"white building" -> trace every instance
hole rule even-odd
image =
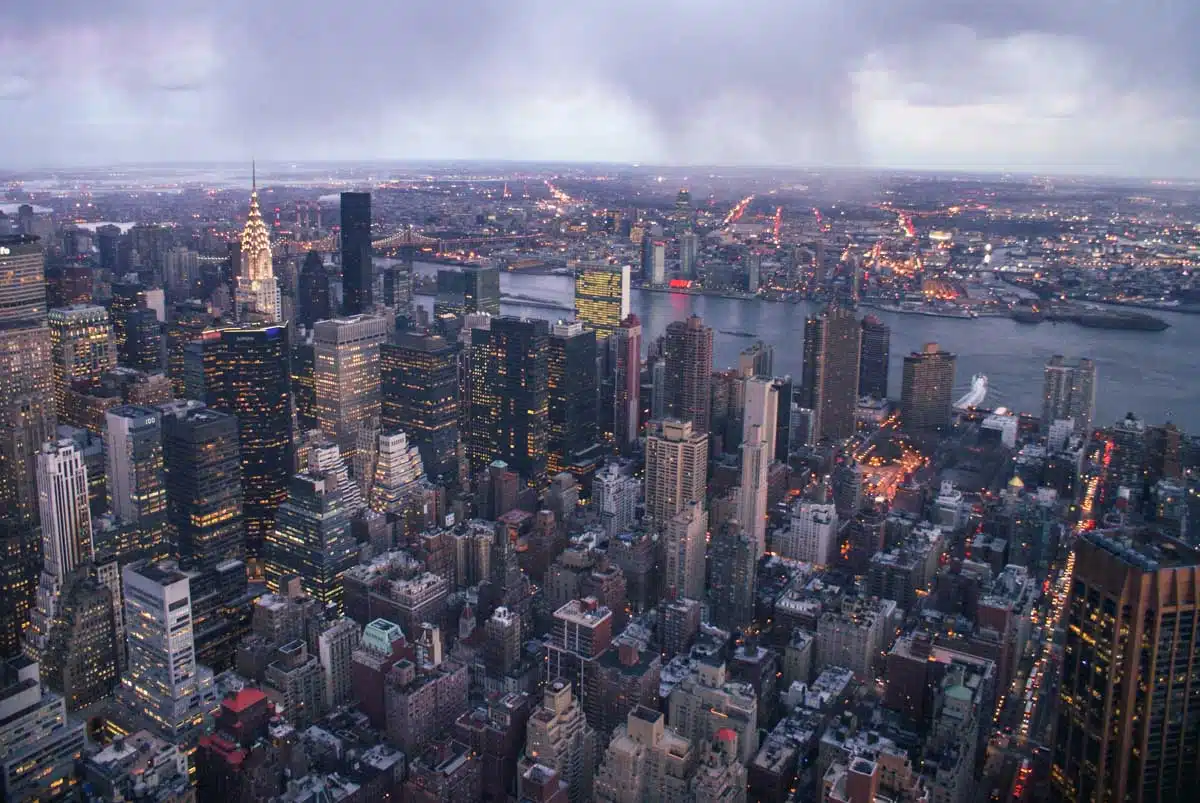
[[[82,454],[71,439],[62,439],[44,444],[37,458],[37,482],[43,539],[44,571],[61,583],[69,572],[92,556],[92,531],[88,492],[88,476]]]
[[[170,740],[189,735],[202,727],[218,706],[211,670],[196,663],[189,579],[169,561],[155,564],[131,564],[123,568],[129,666],[118,690],[118,699],[132,713],[149,720],[155,733]]]
[[[708,452],[708,434],[694,432],[691,423],[672,419],[661,421],[660,429],[648,437],[646,447],[646,517],[660,526],[690,503],[704,500],[706,492]]]
[[[766,549],[766,538],[768,475],[774,442],[764,440],[762,428],[755,424],[741,446],[742,460],[739,500],[739,523],[742,529],[754,541],[756,557],[761,557]]]
[[[798,500],[793,509],[790,526],[775,532],[775,550],[780,556],[825,566],[832,562],[836,546],[839,522],[834,505]]]
[[[331,709],[349,702],[353,699],[353,691],[351,685],[352,655],[361,642],[362,628],[353,620],[346,616],[329,624],[318,636],[318,657],[325,679],[326,705]]]
[[[628,530],[634,524],[636,507],[641,491],[641,483],[634,478],[622,473],[618,465],[610,463],[594,476],[592,487],[592,504],[599,515],[606,532],[610,537]]]
[[[370,508],[381,513],[397,513],[408,497],[425,476],[422,460],[417,446],[409,443],[406,435],[402,432],[379,434],[373,481],[370,496]]]

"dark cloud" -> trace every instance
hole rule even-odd
[[[1192,0],[1008,0],[986,4],[972,0],[749,0],[734,4],[712,0],[618,0],[587,4],[545,0],[436,0],[262,3],[125,0],[105,4],[65,1],[7,4],[0,14],[0,52],[12,53],[13,78],[0,74],[0,96],[21,104],[29,126],[0,130],[0,149],[14,164],[149,158],[238,158],[252,151],[286,158],[419,157],[599,158],[672,162],[889,163],[1068,165],[1081,154],[1119,170],[1195,173],[1200,165],[1194,149],[1200,56],[1190,40],[1200,28],[1200,4]],[[995,115],[1029,120],[993,137]],[[63,97],[86,97],[85,109],[63,116]]]

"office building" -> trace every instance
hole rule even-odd
[[[669,693],[667,717],[675,731],[695,744],[705,741],[716,741],[720,730],[729,729],[735,733],[736,753],[739,761],[748,762],[758,750],[757,715],[758,704],[756,692],[750,684],[736,681],[729,677],[726,665],[718,658],[706,658],[697,662],[694,667]]]
[[[198,402],[165,406],[162,410],[163,456],[167,504],[166,515],[172,540],[172,554],[186,570],[213,571],[221,562],[245,559],[245,524],[243,516],[243,484],[237,419],[229,414],[207,408]]]
[[[774,443],[764,439],[761,426],[755,424],[741,445],[741,457],[742,461],[738,504],[740,528],[755,542],[756,557],[760,557],[766,550],[768,475]]]
[[[739,355],[737,375],[743,378],[771,378],[774,374],[774,346],[767,344],[762,341],[758,341],[742,350]]]
[[[568,470],[579,478],[591,475],[598,457],[598,397],[596,365],[598,331],[586,330],[581,322],[560,322],[553,325],[548,343],[547,360],[548,421],[546,470],[551,477]]]
[[[20,654],[34,604],[41,566],[41,548],[38,532],[31,519],[12,514],[0,517],[0,661],[6,661]]]
[[[330,709],[352,702],[355,696],[352,681],[352,663],[353,653],[360,645],[363,629],[349,617],[342,617],[331,622],[322,629],[317,638],[318,657],[325,679],[326,706]]]
[[[420,453],[417,447],[410,443],[404,432],[391,432],[379,434],[373,481],[369,497],[369,505],[372,510],[386,514],[399,514],[417,490],[418,486],[425,476]]]
[[[546,652],[545,677],[548,683],[558,680],[568,681],[577,692],[588,722],[594,727],[599,727],[603,717],[603,704],[599,682],[600,659],[612,643],[613,629],[613,613],[593,596],[569,601],[555,611],[552,635],[545,643]]]
[[[37,484],[41,514],[44,562],[43,573],[52,576],[59,585],[65,581],[66,576],[78,566],[92,558],[92,526],[89,503],[87,473],[82,454],[71,439],[46,442],[37,457]]]
[[[887,398],[890,351],[890,328],[874,315],[866,315],[861,322],[861,341],[858,395],[882,399]]]
[[[457,479],[458,461],[460,401],[458,375],[459,345],[436,336],[402,333],[391,343],[380,346],[381,380],[381,423],[385,431],[402,430],[419,450],[426,471],[430,477],[447,484]]]
[[[467,265],[462,268],[463,286],[463,303],[464,313],[486,313],[493,316],[500,316],[500,292],[499,269],[493,266]]]
[[[837,547],[838,521],[835,505],[798,500],[793,507],[789,526],[775,533],[773,550],[783,557],[806,562],[821,566],[828,565],[834,561]]]
[[[110,511],[119,519],[152,536],[152,540],[161,540],[165,535],[167,499],[164,477],[161,416],[158,411],[150,408],[125,405],[109,410],[106,414],[104,441],[106,460],[106,479]]]
[[[734,520],[729,520],[713,527],[711,545],[709,552],[710,563],[709,596],[713,624],[724,629],[742,629],[750,625],[754,618],[754,605],[758,558],[758,546],[754,539],[742,531]]]
[[[689,279],[694,276],[696,269],[696,262],[699,239],[698,235],[690,231],[681,234],[678,239],[680,260],[680,276],[685,279]]]
[[[623,319],[608,344],[613,366],[613,443],[619,451],[624,451],[637,442],[640,432],[641,408],[641,362],[642,328],[639,318],[631,313]]]
[[[316,251],[309,251],[305,256],[298,276],[296,296],[296,323],[311,331],[317,322],[334,317],[330,292],[330,281],[320,253]]]
[[[212,327],[217,319],[206,303],[192,299],[173,305],[171,317],[167,324],[165,333],[167,357],[166,372],[171,385],[172,393],[175,398],[184,398],[186,394],[185,363],[185,348],[187,344],[201,337],[205,331]]]
[[[288,498],[278,511],[275,530],[267,536],[263,554],[267,588],[277,594],[291,577],[298,577],[304,591],[322,604],[335,608],[340,615],[343,608],[343,574],[358,562],[357,546],[350,532],[350,518],[336,479],[332,475],[310,471],[293,476],[290,486]]]
[[[374,278],[372,258],[371,225],[371,197],[369,192],[343,192],[340,196],[340,230],[343,304],[341,312],[344,317],[363,315],[372,311]]]
[[[321,430],[334,439],[344,458],[352,461],[357,449],[358,434],[362,427],[379,418],[381,410],[380,375],[380,348],[387,335],[387,322],[383,318],[363,315],[317,322],[314,333],[314,373],[318,422]]]
[[[757,439],[767,445],[767,461],[772,460],[774,455],[780,403],[779,386],[774,380],[756,375],[745,380],[743,384],[742,444],[752,441],[753,429],[758,428]]]
[[[39,660],[45,668],[44,680],[51,689],[63,696],[68,711],[77,711],[97,703],[111,695],[119,680],[119,667],[123,661],[118,655],[125,634],[119,631],[113,604],[121,604],[109,588],[90,573],[87,567],[80,567],[70,573],[61,589],[54,618],[50,621],[43,648],[39,650]]]
[[[163,370],[164,346],[162,324],[154,309],[139,308],[124,313],[123,317],[125,341],[125,348],[118,352],[119,360],[123,366],[149,372],[157,372]]]
[[[38,497],[35,483],[36,457],[43,442],[53,437],[56,423],[52,369],[53,364],[51,338],[47,326],[46,290],[42,249],[36,235],[0,235],[0,508],[35,521],[38,511]]]
[[[823,611],[818,621],[815,646],[814,669],[819,672],[830,667],[849,668],[861,682],[875,678],[874,668],[888,644],[897,605],[894,600],[873,598],[846,598],[838,609]]]
[[[577,267],[575,279],[575,298],[576,320],[595,332],[598,339],[607,338],[617,330],[630,313],[630,266],[602,264],[583,264]]]
[[[691,423],[672,419],[659,422],[658,429],[648,436],[646,445],[645,494],[646,516],[652,523],[661,526],[692,502],[704,503],[706,494],[709,439],[706,432],[697,432]]]
[[[709,433],[711,425],[711,404],[710,381],[713,364],[713,332],[698,316],[692,315],[685,321],[676,321],[668,324],[663,345],[663,355],[666,365],[665,390],[668,408],[672,417],[691,423],[697,432]]]
[[[237,317],[240,322],[254,318],[265,323],[276,323],[282,321],[281,293],[273,268],[269,231],[260,211],[256,185],[253,185],[251,193],[247,220],[241,235],[240,263],[237,284]]]
[[[526,754],[540,763],[553,769],[568,786],[568,799],[573,803],[582,803],[592,799],[591,793],[596,751],[596,734],[588,724],[582,708],[572,691],[571,683],[559,677],[545,685],[542,705],[532,712],[526,726]]]
[[[75,764],[82,757],[85,741],[85,723],[70,721],[63,698],[42,686],[39,663],[17,656],[0,667],[0,765],[0,799],[23,803],[66,798],[75,784]]]
[[[621,473],[618,465],[610,463],[594,475],[592,482],[592,491],[591,504],[598,514],[605,531],[610,537],[628,531],[634,524],[636,507],[641,495],[641,484],[637,479]]]
[[[66,394],[77,383],[89,388],[98,385],[102,376],[116,366],[117,358],[112,328],[107,310],[100,306],[88,305],[78,305],[50,310],[48,316],[53,362],[55,401],[59,411],[66,410]]]
[[[1190,799],[1200,779],[1200,766],[1196,753],[1200,701],[1190,690],[1200,687],[1200,630],[1196,627],[1200,606],[1200,552],[1179,541],[1144,530],[1098,530],[1083,534],[1076,543],[1071,588],[1066,606],[1062,674],[1055,703],[1046,702],[1055,718],[1050,778],[1055,800],[1069,801],[1118,800],[1137,802]]]
[[[547,481],[546,462],[549,414],[548,372],[549,330],[547,322],[506,316],[492,320],[490,329],[474,329],[471,335],[470,360],[470,399],[468,413],[470,432],[467,449],[472,470],[478,471],[497,460],[503,461],[532,487],[544,487]]]
[[[662,712],[640,705],[629,712],[625,723],[618,727],[608,745],[595,780],[595,799],[603,803],[640,803],[644,801],[693,800],[689,787],[691,777],[696,765],[696,752],[689,740],[666,726],[666,718]]]
[[[858,390],[861,329],[851,310],[830,306],[817,315],[806,319],[804,349],[804,378],[801,407],[814,410],[813,432],[809,435],[812,442],[839,441],[854,435]]]
[[[701,502],[692,502],[667,520],[662,536],[663,574],[663,587],[668,598],[704,599],[708,516]]]
[[[648,248],[649,256],[649,273],[651,284],[658,285],[666,284],[665,258],[666,248],[664,242],[659,241],[652,242]],[[644,266],[642,275],[646,276],[646,270]]]
[[[926,343],[922,351],[909,354],[904,359],[901,404],[901,422],[906,430],[917,432],[924,431],[942,431],[950,426],[956,356],[940,349],[936,343]]]
[[[1062,355],[1054,355],[1046,363],[1044,373],[1042,424],[1044,430],[1058,420],[1073,419],[1076,434],[1090,435],[1095,413],[1096,383],[1096,365],[1091,359],[1081,358],[1074,364],[1066,362]]]
[[[188,398],[202,400],[211,408],[233,415],[238,419],[239,444],[241,457],[247,556],[258,558],[265,534],[273,529],[275,511],[286,497],[288,480],[293,464],[293,447],[291,433],[289,350],[286,328],[278,326],[210,330],[187,347]]]
[[[189,579],[169,562],[129,564],[122,569],[129,665],[118,692],[118,699],[130,714],[145,722],[158,736],[173,742],[196,737],[218,707],[211,669],[196,663]]]

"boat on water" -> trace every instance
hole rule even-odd
[[[753,338],[757,337],[757,334],[753,332],[749,332],[741,330],[719,330],[721,334],[737,337],[746,338]]]
[[[1117,312],[1105,310],[1086,310],[1072,316],[1073,321],[1081,326],[1088,328],[1148,331],[1162,331],[1169,328],[1170,324],[1162,319],[1144,313],[1134,312]]]
[[[905,314],[912,314],[936,317],[971,319],[978,317],[974,311],[959,306],[933,306],[916,303],[902,303],[900,304],[880,304],[875,307],[881,311]]]
[[[1045,314],[1040,308],[1025,306],[1023,307],[1019,306],[1013,308],[1011,312],[1011,318],[1018,323],[1035,324],[1039,323],[1045,320]]]

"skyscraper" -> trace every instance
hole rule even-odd
[[[708,516],[702,502],[691,502],[667,520],[663,536],[663,586],[669,596],[700,600],[704,598],[705,580],[705,555],[707,547],[707,534]]]
[[[646,517],[660,527],[691,503],[704,503],[706,493],[709,440],[706,432],[697,432],[690,423],[671,419],[659,422],[657,430],[648,436],[646,447],[645,491]]]
[[[711,425],[711,407],[710,378],[713,366],[713,330],[705,325],[700,317],[693,315],[685,321],[674,321],[667,326],[664,343],[664,356],[666,364],[666,385],[665,390],[670,416],[691,423],[697,432],[709,433]]]
[[[1200,730],[1200,698],[1193,690],[1200,688],[1200,596],[1200,554],[1192,547],[1150,531],[1114,530],[1087,532],[1076,541],[1075,563],[1067,605],[1061,679],[1053,712],[1056,716],[1050,777],[1056,801],[1121,800],[1139,802],[1192,799],[1200,777],[1195,741]]]
[[[318,423],[323,432],[333,437],[346,460],[352,460],[356,450],[359,430],[373,419],[378,419],[381,411],[380,380],[380,348],[387,335],[387,322],[382,318],[364,315],[318,322],[314,335],[315,380]]]
[[[641,399],[641,358],[642,326],[636,315],[630,313],[623,321],[610,340],[609,347],[613,357],[614,378],[613,385],[614,426],[613,433],[614,442],[619,451],[637,442],[640,431]]]
[[[38,542],[38,532],[31,518],[24,518],[14,514],[0,517],[0,661],[6,661],[21,653],[23,641],[34,603],[41,563],[41,546]]]
[[[166,327],[167,375],[170,380],[172,391],[176,398],[185,398],[185,348],[188,343],[202,336],[205,331],[213,326],[217,318],[211,311],[206,303],[195,300],[189,300],[173,306],[170,319]]]
[[[680,275],[686,279],[690,278],[695,274],[697,252],[699,239],[697,235],[689,230],[679,235],[680,269]]]
[[[155,310],[143,307],[126,312],[123,316],[125,341],[124,351],[118,355],[123,366],[151,372],[162,371],[164,357],[162,325]]]
[[[187,347],[188,397],[205,401],[208,406],[237,417],[238,425],[248,557],[258,557],[265,534],[274,528],[275,511],[287,496],[287,483],[293,466],[293,446],[291,434],[289,351],[286,328],[279,326],[211,330]]]
[[[926,343],[922,351],[909,354],[904,359],[901,405],[901,418],[904,428],[911,431],[938,431],[946,429],[950,424],[956,356],[940,349],[937,343]]]
[[[500,292],[499,269],[494,266],[467,265],[462,268],[463,282],[463,299],[464,313],[485,313],[495,316],[500,315]]]
[[[552,327],[547,356],[548,420],[547,449],[547,471],[552,477],[563,471],[590,473],[598,456],[596,361],[597,349],[597,332],[585,330],[583,324],[578,322],[569,323],[559,322]]]
[[[163,465],[161,417],[156,409],[126,405],[109,410],[106,414],[104,441],[106,460],[106,477],[110,510],[118,518],[161,540],[165,534],[167,500]]]
[[[337,479],[331,475],[312,470],[292,476],[288,499],[278,511],[275,531],[268,535],[264,548],[265,573],[268,589],[277,594],[291,577],[299,577],[303,590],[324,605],[334,606],[340,615],[343,602],[342,578],[345,571],[357,563],[357,547],[350,531],[350,517]]]
[[[1042,421],[1042,426],[1047,429],[1056,420],[1073,419],[1076,433],[1089,434],[1094,422],[1096,383],[1096,366],[1092,360],[1083,357],[1074,364],[1067,363],[1062,355],[1054,355],[1045,364]]]
[[[665,284],[666,280],[665,265],[665,244],[659,240],[651,243],[649,250],[650,256],[650,271],[651,283],[657,285]]]
[[[454,483],[458,473],[459,420],[460,408],[458,373],[459,345],[435,336],[402,333],[391,343],[384,343],[380,349],[381,379],[381,422],[385,431],[402,430],[418,448],[428,475],[444,483]]]
[[[249,320],[252,312],[264,323],[276,323],[282,320],[281,296],[278,282],[274,274],[268,228],[262,217],[255,183],[253,183],[247,220],[241,236],[241,261],[237,285],[237,296],[238,320]]]
[[[189,578],[170,562],[129,564],[122,568],[122,584],[125,595],[125,618],[128,636],[129,666],[118,690],[118,699],[130,713],[143,720],[162,738],[177,741],[196,735],[218,707],[211,669],[196,663]]]
[[[404,432],[393,431],[380,434],[378,440],[378,455],[369,500],[370,509],[380,513],[399,513],[425,475],[419,450],[415,445],[411,445]]]
[[[594,330],[599,338],[606,338],[618,329],[630,312],[630,265],[619,266],[602,263],[581,265],[577,268],[575,280],[575,297],[576,319],[590,329]]]
[[[373,273],[371,245],[371,195],[367,192],[343,192],[340,197],[341,253],[343,300],[342,314],[347,317],[369,313],[372,307]]]
[[[75,765],[82,758],[85,742],[85,724],[68,719],[63,697],[42,686],[39,663],[17,656],[0,667],[0,709],[5,715],[0,732],[0,798],[9,801],[36,801],[66,798],[75,782]]]
[[[867,315],[861,321],[861,344],[858,395],[883,399],[887,399],[889,361],[890,357],[890,328],[873,315]]]
[[[53,576],[58,583],[62,583],[68,573],[92,556],[92,534],[88,490],[87,472],[82,455],[72,440],[65,439],[46,443],[37,457],[37,483],[41,513],[44,561],[44,573]]]
[[[806,319],[804,350],[804,403],[800,406],[814,410],[813,442],[842,440],[854,435],[858,385],[861,330],[851,310],[830,306],[817,315]]]
[[[754,543],[757,558],[765,551],[766,539],[767,496],[768,474],[775,441],[765,441],[761,426],[754,424],[741,446],[742,460],[739,499],[739,523],[742,530]]]
[[[754,539],[742,530],[734,520],[713,527],[710,555],[711,573],[709,592],[714,623],[723,628],[732,629],[744,628],[753,621],[755,592],[758,558]]]
[[[172,554],[186,570],[212,571],[224,561],[245,559],[245,525],[242,512],[243,500],[242,473],[237,419],[221,411],[209,409],[198,403],[189,402],[178,406],[167,406],[162,415],[164,465],[167,495],[167,517],[173,542]]]
[[[55,401],[59,412],[66,409],[66,395],[74,383],[78,382],[90,387],[97,385],[104,373],[115,367],[117,361],[116,348],[108,312],[105,308],[93,305],[77,305],[49,310],[48,319],[53,359]]]
[[[296,322],[311,330],[318,321],[333,317],[331,305],[330,284],[320,253],[312,250],[305,255],[298,278],[297,286]]]
[[[472,469],[478,471],[498,459],[504,462],[531,486],[540,487],[546,485],[546,459],[549,409],[548,372],[549,328],[545,320],[525,320],[509,316],[492,319],[490,329],[474,329],[471,334],[470,361],[470,435],[467,447]]]
[[[38,513],[38,495],[35,482],[36,457],[43,442],[53,437],[56,423],[52,371],[53,360],[50,333],[46,324],[46,293],[42,251],[37,237],[24,235],[0,235],[0,509],[34,520]]]

